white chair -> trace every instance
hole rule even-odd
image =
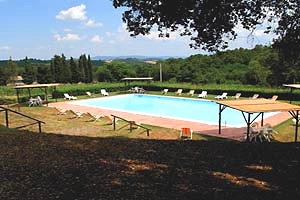
[[[168,90],[167,88],[163,90],[162,93],[163,94],[167,94]]]
[[[217,99],[227,99],[228,98],[227,95],[228,93],[224,92],[222,95],[218,95],[214,97]]]
[[[40,96],[37,96],[37,99],[36,97],[38,105],[42,105],[43,103],[43,101]]]
[[[37,103],[37,99],[36,99],[32,97],[31,96],[28,102],[29,107],[39,105]]]
[[[72,96],[71,97],[68,93],[64,93],[64,98],[68,100],[76,100],[77,98],[78,97]]]
[[[35,98],[30,97],[29,102],[28,102],[30,107],[33,106],[39,106],[43,104],[43,102],[40,96],[38,96]]]
[[[203,91],[197,96],[200,98],[205,98],[207,95],[207,91]]]
[[[105,89],[101,89],[100,91],[103,96],[109,96],[109,94]]]

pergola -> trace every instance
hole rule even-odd
[[[283,102],[270,100],[271,99],[265,99],[261,98],[263,99],[258,99],[224,100],[220,100],[214,101],[219,104],[219,134],[221,134],[221,115],[223,110],[227,107],[228,107],[241,111],[247,125],[247,141],[249,138],[250,126],[261,114],[262,118],[261,121],[261,125],[263,125],[263,116],[265,112],[271,112],[288,111],[291,115],[296,120],[295,137],[295,142],[297,142],[298,130],[299,116],[300,106],[295,105]],[[253,118],[250,117],[254,114]]]
[[[135,81],[148,81],[148,83],[153,80],[153,77],[136,77],[132,78],[128,77],[129,78],[123,78],[120,80],[125,81],[125,85],[128,84],[128,86],[130,82]]]
[[[15,87],[17,96],[17,100],[19,104],[20,102],[20,90],[26,89],[28,90],[28,94],[30,98],[31,96],[31,89],[38,88],[44,88],[45,94],[45,100],[48,104],[48,88],[53,87],[55,91],[56,87],[60,84],[56,83],[52,83],[50,84],[39,84],[25,85],[17,86]]]
[[[290,88],[290,104],[292,101],[292,97],[293,89],[300,89],[300,84],[283,84],[284,87],[286,87]]]

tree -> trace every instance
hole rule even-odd
[[[23,81],[26,84],[32,84],[36,79],[36,73],[33,66],[32,65],[29,61],[27,56],[26,55],[24,62],[24,72],[22,73]]]
[[[69,62],[71,73],[71,83],[76,83],[80,82],[80,76],[81,76],[78,65],[77,64],[74,60],[73,57],[71,57]]]
[[[251,60],[249,64],[249,69],[248,73],[247,73],[245,78],[248,82],[248,84],[257,85],[265,86],[268,85],[267,82],[267,78],[270,74],[270,71],[265,67],[257,60]]]
[[[0,85],[6,86],[8,78],[7,74],[4,67],[0,67]]]
[[[253,30],[264,22],[270,24],[265,31],[267,33],[274,32],[281,36],[278,40],[291,42],[296,40],[299,48],[299,31],[300,27],[299,16],[299,0],[206,0],[147,0],[143,1],[139,0],[113,0],[113,4],[115,8],[122,7],[128,8],[123,13],[123,20],[127,25],[127,29],[133,36],[149,34],[153,28],[157,28],[160,37],[169,37],[170,31],[180,31],[181,36],[188,36],[192,39],[191,47],[196,48],[201,48],[211,51],[227,48],[228,44],[226,40],[232,40],[236,38],[237,34],[235,28],[239,25],[248,30]]]
[[[81,80],[79,81],[86,82],[87,78],[86,80],[87,66],[87,60],[85,55],[81,55],[79,58],[78,63],[79,69],[81,76]]]
[[[108,66],[104,66],[100,68],[99,68],[96,73],[97,75],[97,80],[100,82],[112,82],[113,80],[113,78],[111,72],[107,67]]]
[[[38,65],[37,72],[37,77],[36,75],[38,83],[44,84],[47,83],[52,83],[53,81],[53,77],[49,66],[45,65],[40,65],[39,67]]]
[[[10,58],[7,63],[6,72],[7,75],[11,80],[14,76],[15,78],[18,74],[17,70],[17,66],[16,62],[12,61],[12,59]]]
[[[52,74],[55,82],[62,82],[63,77],[62,76],[61,57],[59,55],[55,55],[54,58],[51,59],[51,66],[50,64],[51,72]]]
[[[87,71],[88,69],[87,74],[87,83],[91,83],[93,81],[93,77],[92,64],[91,60],[90,55],[88,55],[87,66]]]
[[[60,72],[61,72],[60,80],[61,80],[60,82],[66,83],[70,83],[71,81],[71,72],[69,62],[68,63],[64,54],[62,54],[61,59],[61,65],[60,69],[61,68]]]

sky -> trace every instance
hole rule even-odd
[[[102,56],[132,56],[136,55],[153,57],[156,56],[187,57],[191,55],[208,53],[198,49],[196,50],[189,47],[190,41],[189,37],[182,37],[177,33],[171,33],[169,38],[162,39],[158,37],[158,32],[154,30],[149,35],[145,36],[130,37],[130,33],[126,31],[126,27],[122,20],[122,12],[124,8],[115,9],[112,4],[112,0],[8,0],[0,0],[0,22],[1,26],[0,35],[0,60],[6,60],[10,58],[14,60],[24,59],[26,57],[47,60],[51,59],[56,55],[64,54],[67,58],[71,57],[76,58],[83,54],[90,55],[91,57]],[[254,37],[248,37],[250,33],[238,27],[236,30],[239,35],[236,41],[230,43],[230,49],[241,48],[253,48],[256,44],[270,45],[274,35],[266,35],[260,29],[253,33]]]

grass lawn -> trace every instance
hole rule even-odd
[[[0,126],[0,180],[0,199],[265,199],[300,199],[300,143],[293,143],[294,137],[294,127],[290,120],[275,127],[280,134],[276,135],[276,141],[269,143],[245,143],[202,135],[194,135],[192,141],[178,141],[179,131],[160,127],[146,126],[151,128],[150,138],[140,129],[136,129],[130,132],[128,126],[120,128],[125,125],[121,121],[116,131],[102,119],[96,122],[90,122],[88,117],[73,119],[68,115],[58,115],[54,109],[46,107],[29,107],[25,106],[20,108],[22,112],[46,122],[42,127],[43,133],[37,133],[37,125],[31,126],[29,130],[20,130],[10,129]],[[9,125],[12,128],[28,122],[12,114],[10,117],[17,119]],[[3,123],[4,112],[0,112],[0,118]]]

